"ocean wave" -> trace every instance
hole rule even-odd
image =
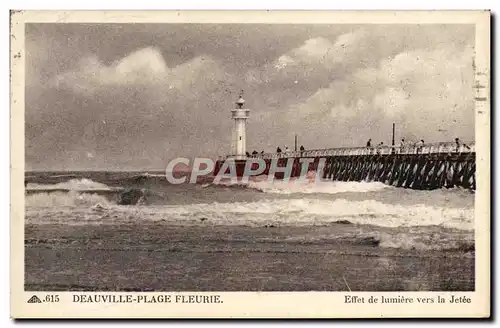
[[[325,233],[314,231],[310,233],[301,234],[279,238],[261,238],[256,241],[262,242],[279,243],[285,242],[287,243],[314,244],[323,245],[327,244],[338,245],[359,245],[386,248],[410,250],[431,251],[440,250],[469,252],[474,251],[474,234],[469,232],[445,231],[433,232],[428,229],[424,230],[422,229],[410,231],[403,231],[406,229],[389,230],[381,231],[367,228],[363,229],[350,228],[348,229],[336,229],[334,233],[331,232]]]
[[[194,215],[203,215],[212,219],[217,223],[229,223],[234,224],[251,223],[255,224],[268,223],[299,225],[312,225],[329,224],[335,221],[346,220],[356,224],[374,225],[388,227],[413,226],[442,226],[465,230],[474,230],[474,209],[464,208],[446,208],[423,205],[400,205],[388,204],[373,200],[353,201],[342,199],[329,200],[323,199],[282,199],[280,200],[262,200],[255,202],[199,204],[180,206],[167,207],[156,209],[165,214],[189,216]]]
[[[383,248],[390,248],[412,250],[447,250],[451,251],[456,250],[467,252],[474,251],[475,247],[474,238],[474,234],[465,234],[459,235],[455,234],[433,233],[419,233],[417,234],[413,233],[401,232],[397,234],[382,233],[377,237],[380,241],[379,246]]]
[[[316,172],[309,172],[304,179],[290,178],[289,181],[276,179],[269,180],[267,175],[252,177],[246,182],[241,180],[235,181],[221,181],[213,185],[221,185],[227,187],[245,187],[255,189],[266,193],[289,194],[301,193],[308,194],[317,193],[332,194],[352,192],[353,193],[361,193],[377,191],[393,187],[380,182],[362,182],[351,181],[347,182],[341,181],[335,181],[319,179],[316,181],[315,176]]]
[[[303,183],[295,181],[288,182],[282,181],[266,182],[268,181],[263,181],[259,182],[251,182],[248,187],[256,189],[264,192],[271,193],[287,194],[302,193],[308,194],[315,193],[335,194],[340,193],[354,192],[359,193],[377,191],[388,188],[390,187],[380,182],[354,182],[332,181],[323,181],[313,182],[307,181]]]
[[[59,190],[61,189],[77,191],[96,190],[111,190],[111,188],[105,184],[93,181],[94,180],[83,178],[81,179],[72,179],[67,181],[54,184],[46,184],[28,183],[25,189],[32,190]]]
[[[27,195],[25,199],[25,204],[27,207],[38,208],[56,208],[72,206],[83,206],[87,207],[92,206],[108,206],[112,204],[106,197],[95,194],[82,193],[75,191],[68,192],[56,192],[46,193],[44,192]]]
[[[359,225],[368,225],[393,228],[402,227],[425,226],[437,226],[472,231],[474,227],[474,208],[448,208],[425,205],[402,205],[388,204],[373,200],[355,201],[340,199],[331,200],[323,199],[306,199],[286,199],[264,200],[248,202],[219,203],[159,206],[135,206],[129,207],[112,205],[110,210],[117,221],[126,222],[131,218],[135,221],[141,220],[152,221],[165,221],[174,224],[196,224],[202,222],[218,225],[244,225],[253,226],[276,225],[304,226],[313,225],[328,225],[340,222],[348,222]],[[72,220],[70,215],[69,218],[61,220]],[[66,200],[61,203],[66,204]]]

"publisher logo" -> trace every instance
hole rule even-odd
[[[42,303],[42,301],[35,295],[34,295],[26,302],[29,303]]]

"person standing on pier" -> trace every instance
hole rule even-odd
[[[372,150],[371,143],[372,139],[371,138],[367,141],[366,146],[369,150],[369,154],[371,155],[372,154]]]
[[[288,152],[289,150],[289,149],[285,144],[285,152]]]
[[[459,152],[460,146],[460,142],[459,138],[455,138],[456,150],[456,152]]]
[[[404,153],[405,149],[405,140],[403,137],[400,144],[400,153]]]
[[[382,148],[384,147],[383,142],[379,142],[381,143],[377,145],[376,151],[377,155],[380,155],[381,153],[381,148]]]
[[[424,141],[422,138],[417,144],[416,142],[417,150],[417,154],[421,153],[422,150],[424,146]]]
[[[464,143],[462,145],[459,143],[461,143],[459,139],[460,138],[455,138],[456,148],[456,152],[459,152],[461,146],[462,146],[466,148],[468,150],[472,149],[470,147],[470,146]]]
[[[280,147],[278,146],[276,151],[277,153],[281,153],[282,151]]]
[[[304,153],[305,149],[303,145],[301,145],[300,148],[300,153],[302,157],[303,155],[303,151]]]

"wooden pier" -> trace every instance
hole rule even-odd
[[[246,161],[258,159],[264,160],[266,167],[262,174],[274,173],[275,178],[285,178],[285,172],[275,172],[271,166],[274,159],[275,166],[281,169],[290,165],[289,177],[297,177],[304,174],[301,161],[308,158],[312,162],[307,166],[307,171],[320,171],[322,178],[335,181],[376,181],[399,187],[415,189],[430,189],[460,187],[475,190],[476,186],[475,171],[475,143],[460,144],[452,143],[437,143],[428,145],[404,147],[388,146],[380,148],[348,148],[318,149],[283,153],[263,154],[236,163],[237,173],[241,177]],[[216,163],[215,174],[219,171],[226,159],[221,159]]]
[[[449,188],[457,186],[465,188],[475,189],[475,153],[470,153],[462,154],[400,154],[357,156],[334,156],[328,157],[323,173],[323,178],[340,181],[378,181],[394,186],[415,189],[433,189],[445,187]]]

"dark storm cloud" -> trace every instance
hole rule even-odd
[[[248,148],[271,151],[278,144],[292,143],[294,133],[298,133],[308,148],[363,144],[368,137],[380,139],[387,138],[385,128],[395,120],[408,137],[432,139],[449,138],[456,132],[463,138],[473,138],[472,63],[474,31],[470,26],[357,26],[341,25],[325,26],[301,25],[94,24],[29,24],[26,30],[27,47],[26,100],[26,159],[28,168],[41,169],[79,168],[96,169],[162,169],[170,158],[178,156],[214,156],[228,152],[231,123],[228,112],[240,89],[245,89],[245,97],[252,110],[248,128]],[[435,133],[438,129],[449,133]]]

